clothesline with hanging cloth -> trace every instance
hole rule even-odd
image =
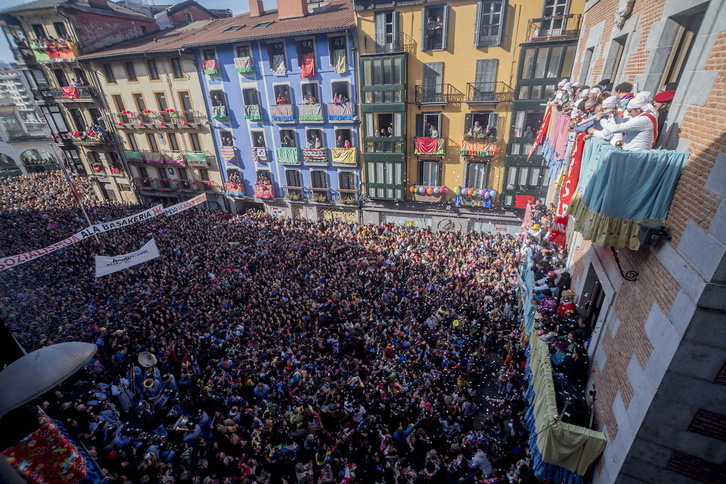
[[[205,75],[215,75],[219,73],[219,62],[215,59],[209,59],[202,62],[202,70]]]
[[[336,104],[338,103],[330,103],[327,105],[328,111],[328,119],[338,121],[347,120],[353,120],[355,117],[355,105],[351,102]]]
[[[244,57],[234,57],[234,63],[236,72],[244,74],[245,73],[250,73],[254,72],[254,67],[251,56],[246,56]]]
[[[236,154],[235,147],[233,146],[223,146],[220,148],[221,158],[227,162],[232,163],[236,158]]]
[[[300,78],[309,78],[315,76],[315,61],[313,53],[306,53],[301,56]]]
[[[616,148],[606,141],[596,138],[591,138],[585,142],[578,184],[567,211],[576,221],[574,229],[582,233],[584,239],[592,241],[599,245],[638,250],[640,246],[638,238],[639,228],[638,222],[650,218],[665,221],[672,200],[676,185],[690,154],[682,151],[664,150],[627,151]]]
[[[356,148],[332,148],[331,150],[332,162],[335,163],[341,164],[356,165]]]
[[[323,121],[323,115],[322,104],[303,104],[298,106],[299,112],[299,121]]]
[[[498,155],[498,150],[496,141],[486,140],[467,140],[462,138],[460,146],[460,156],[489,157]]]
[[[276,121],[287,122],[294,121],[294,108],[292,104],[278,104],[270,106],[271,120]]]
[[[324,148],[303,148],[303,159],[304,163],[309,164],[327,164],[328,161],[327,156],[327,150]]]
[[[414,154],[418,155],[422,154],[443,155],[445,154],[445,138],[429,138],[417,137],[415,140],[415,147]]]

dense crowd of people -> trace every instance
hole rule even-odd
[[[384,224],[368,225],[275,218],[259,212],[235,215],[192,209],[170,217],[161,217],[101,235],[100,244],[87,241],[0,273],[0,311],[15,337],[28,350],[63,341],[96,342],[99,351],[80,373],[37,402],[85,446],[111,482],[304,483],[535,482],[526,442],[530,434],[524,423],[524,345],[518,323],[517,280],[522,247],[515,238],[503,234],[443,232]],[[61,175],[48,173],[0,180],[0,253],[7,256],[46,246],[87,226]],[[100,279],[94,278],[93,255],[118,255],[136,250],[154,237],[162,257]],[[95,201],[85,180],[75,180],[93,222],[112,220],[141,210],[137,205]]]

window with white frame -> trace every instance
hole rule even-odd
[[[240,57],[251,57],[251,50],[249,45],[241,45],[236,47],[237,56]]]
[[[484,189],[488,188],[489,162],[471,161],[467,163],[466,170],[465,183],[467,187],[478,189]]]
[[[335,81],[331,82],[331,90],[333,97],[334,102],[338,101],[342,103],[349,102],[351,93],[350,84],[348,81],[342,80],[344,81]]]
[[[216,58],[216,53],[214,49],[207,49],[203,50],[203,56],[205,60],[215,60]]]
[[[336,148],[347,148],[349,144],[352,148],[353,141],[352,130],[348,128],[336,128],[335,130]],[[348,142],[346,145],[346,141]]]
[[[421,14],[422,21],[421,32],[421,50],[427,51],[440,50],[445,50],[447,46],[449,6],[440,4],[438,5],[428,6],[423,8]]]
[[[302,187],[302,179],[300,170],[296,169],[286,169],[285,171],[286,187]]]
[[[284,42],[272,42],[267,44],[271,68],[275,74],[280,75],[284,74],[287,68],[285,52],[285,46]]]
[[[421,113],[416,115],[416,137],[437,138],[444,137],[441,133],[442,123],[442,113]]]
[[[262,148],[266,147],[264,132],[263,130],[250,130],[250,134],[252,139],[252,146],[258,148]]]
[[[492,47],[501,45],[502,42],[506,11],[508,3],[507,0],[488,0],[478,2],[475,30],[475,47]]]
[[[246,87],[242,89],[243,101],[246,106],[259,105],[258,91],[257,91],[256,87]]]
[[[276,104],[291,104],[292,102],[290,84],[274,84],[273,89]]]
[[[418,180],[420,185],[429,187],[438,186],[440,182],[440,162],[437,160],[419,160],[418,169]]]

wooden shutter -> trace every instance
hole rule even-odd
[[[503,37],[506,24],[506,15],[508,7],[508,0],[501,0],[502,5],[501,8],[500,20],[498,36],[496,41],[495,46],[501,46]]]
[[[490,113],[489,116],[488,124],[493,128],[494,128],[498,130],[498,124],[499,114],[497,113]]]
[[[420,46],[421,51],[427,50],[428,45],[427,38],[427,15],[426,8],[421,8],[421,23]]]
[[[425,135],[424,118],[424,114],[423,113],[420,113],[416,114],[416,124],[415,135],[418,137],[424,137]]]
[[[385,22],[386,12],[379,12],[375,14],[375,42],[378,52],[383,51],[384,47],[386,43],[386,31],[385,27],[386,21]]]
[[[440,102],[441,98],[443,75],[442,77],[444,62],[436,62],[434,63],[425,63],[424,66],[423,76],[424,92],[424,102]]]
[[[480,86],[483,84],[493,84],[496,80],[498,65],[498,59],[478,59],[476,66],[476,75],[475,82]]]
[[[471,129],[472,125],[472,114],[470,113],[465,115],[465,119],[464,134],[467,134],[469,129]]]
[[[449,11],[450,7],[448,5],[444,5],[443,10],[443,16],[442,20],[443,24],[442,33],[442,49],[447,51],[448,43],[448,27]]]
[[[475,31],[474,46],[479,48],[479,37],[481,20],[482,10],[482,5],[481,1],[477,3],[475,23]]]

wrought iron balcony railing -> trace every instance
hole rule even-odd
[[[387,54],[396,53],[411,53],[415,51],[416,43],[413,38],[402,32],[385,33],[384,35],[372,37],[364,35],[363,39],[363,45],[361,49],[361,55]]]
[[[470,104],[495,104],[501,102],[505,102],[512,101],[514,97],[514,90],[502,81],[495,82],[473,83],[467,83],[467,91],[466,102]]]
[[[581,14],[569,14],[567,15],[559,15],[555,16],[530,19],[528,23],[528,40],[531,42],[542,41],[565,40],[569,40],[578,38],[581,27]]]
[[[460,91],[450,84],[446,83],[441,84],[431,84],[415,85],[415,104],[444,104],[460,102],[464,101],[464,95]]]

